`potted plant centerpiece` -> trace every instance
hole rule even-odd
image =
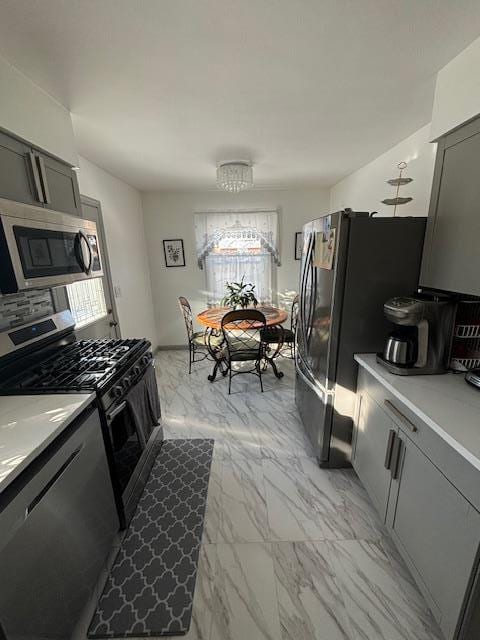
[[[234,310],[238,308],[244,309],[251,305],[256,308],[258,304],[258,300],[255,295],[255,286],[251,283],[245,283],[244,280],[245,276],[243,276],[240,282],[227,282],[226,285],[227,293],[221,301],[221,306],[230,307]]]

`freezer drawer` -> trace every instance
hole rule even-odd
[[[331,428],[332,406],[328,395],[317,389],[314,385],[297,365],[295,392],[295,401],[307,434],[313,447],[315,455],[321,464],[327,462],[328,458]]]
[[[0,623],[7,640],[57,640],[69,638],[82,611],[91,594],[110,549],[113,537],[118,529],[118,522],[103,441],[98,411],[88,409],[36,460],[0,495],[0,564],[2,577],[0,583]]]

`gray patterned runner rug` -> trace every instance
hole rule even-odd
[[[111,570],[88,631],[88,638],[126,638],[186,634],[190,625],[198,559],[201,542],[210,470],[214,441],[205,439],[166,440],[155,462],[136,511]]]

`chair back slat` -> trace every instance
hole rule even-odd
[[[221,325],[225,341],[227,346],[228,356],[230,360],[260,360],[263,352],[262,349],[261,332],[266,328],[266,320],[264,314],[257,310],[250,309],[227,312],[222,318]]]
[[[190,304],[186,298],[181,295],[178,299],[179,305],[182,313],[186,328],[188,340],[192,340],[194,332],[193,329],[193,316]]]

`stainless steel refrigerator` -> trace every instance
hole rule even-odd
[[[350,466],[352,423],[355,402],[357,368],[354,358],[354,353],[381,352],[391,327],[383,314],[383,303],[393,296],[409,294],[417,290],[426,221],[424,217],[374,217],[369,214],[345,210],[324,216],[305,225],[303,229],[303,246],[301,264],[299,310],[296,341],[296,404],[320,465],[328,467]]]

